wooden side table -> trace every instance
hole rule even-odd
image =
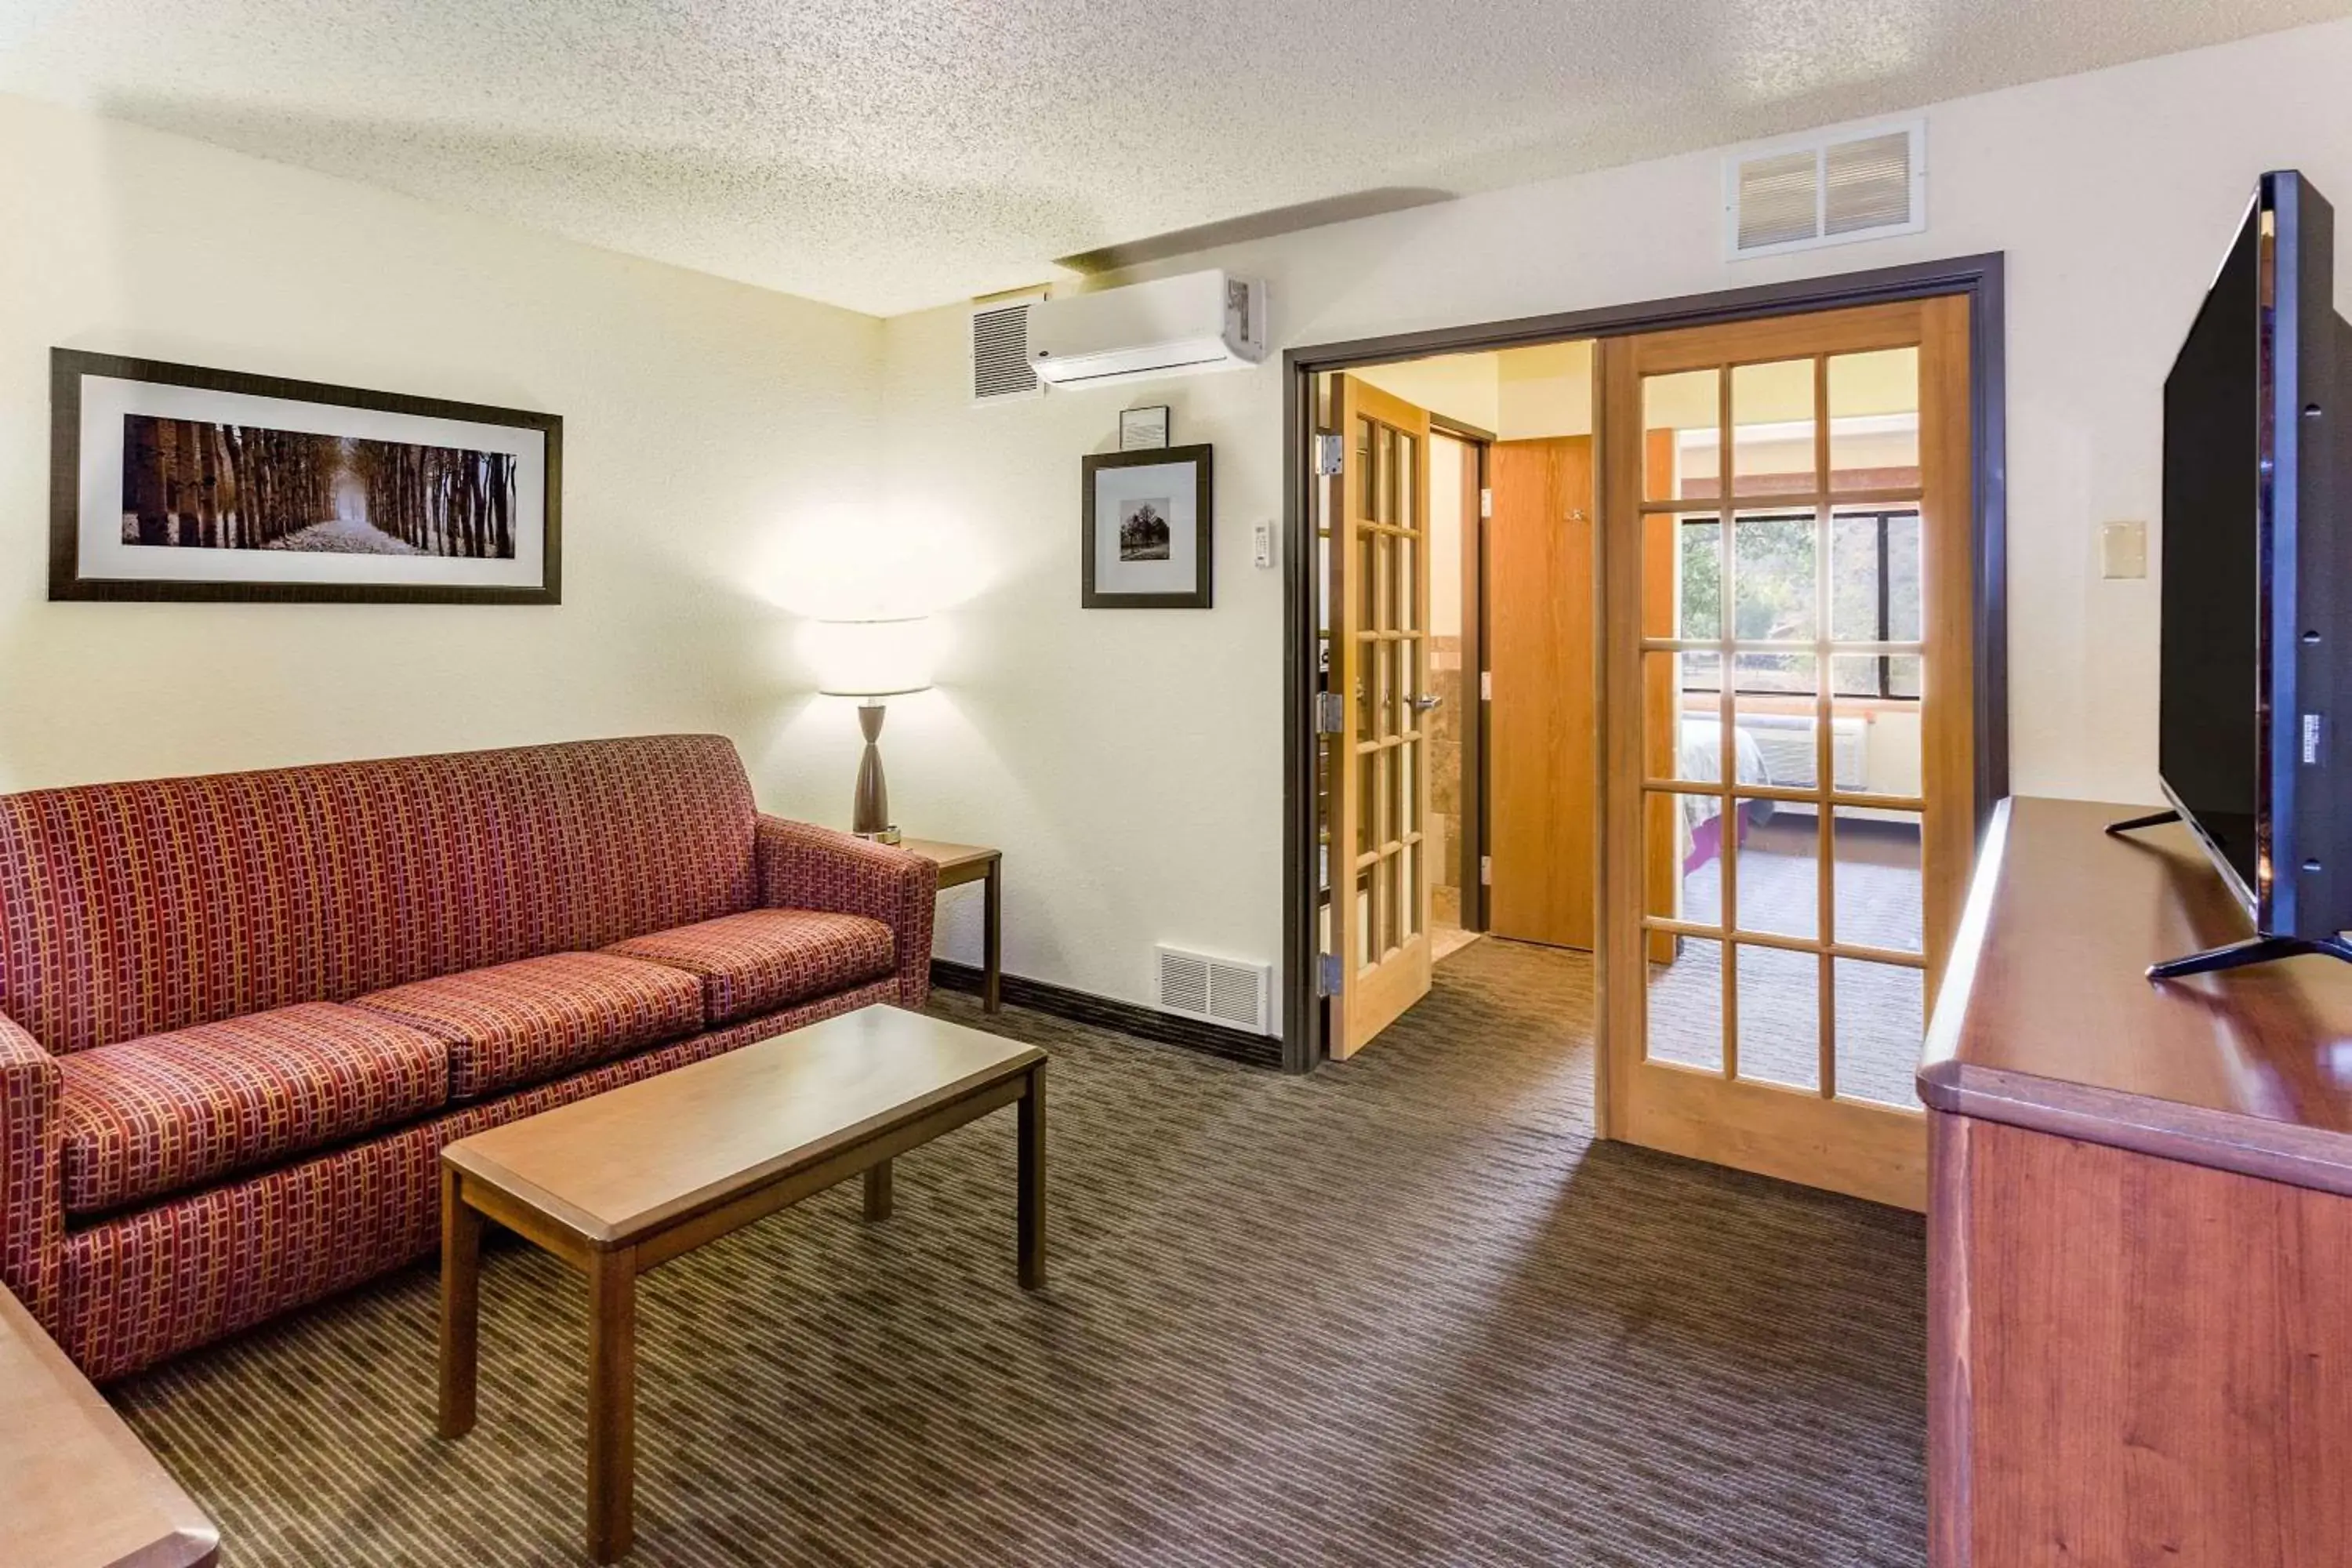
[[[992,847],[905,838],[897,847],[933,860],[939,866],[939,886],[941,890],[977,880],[984,882],[984,955],[983,1011],[992,1014],[1001,1010],[1001,850]]]

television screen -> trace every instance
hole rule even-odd
[[[2251,896],[2257,886],[2257,819],[2262,807],[2261,633],[2263,542],[2259,497],[2262,416],[2259,209],[2251,209],[2167,379],[2164,391],[2159,767],[2165,784]]]

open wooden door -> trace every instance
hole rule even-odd
[[[1505,938],[1589,951],[1595,945],[1595,839],[1594,491],[1591,437],[1580,436],[1497,442],[1491,450],[1492,515],[1487,527],[1488,665],[1493,683],[1488,710],[1489,931]]]
[[[1432,968],[1430,932],[1433,880],[1424,835],[1431,796],[1424,716],[1434,702],[1426,683],[1430,592],[1427,551],[1429,414],[1351,376],[1339,375],[1331,395],[1332,423],[1344,447],[1338,507],[1330,546],[1331,689],[1339,697],[1340,723],[1332,742],[1329,875],[1332,946],[1341,973],[1327,1039],[1330,1057],[1350,1057],[1430,991]]]
[[[1971,503],[1967,301],[1952,297],[1610,340],[1602,344],[1604,1132],[1630,1142],[1904,1206],[1925,1206],[1926,1124],[1912,1085],[1922,1033],[1957,921],[1974,851]]]

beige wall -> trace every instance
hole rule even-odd
[[[1589,435],[1593,428],[1591,407],[1592,344],[1586,341],[1508,350],[1495,355],[1498,378],[1498,436],[1507,441]]]
[[[780,731],[808,699],[790,637],[791,531],[823,520],[853,529],[868,502],[881,331],[875,320],[556,239],[359,185],[16,99],[0,101],[0,788],[664,729],[715,729],[735,735],[772,803],[845,813],[854,732],[780,750]],[[53,344],[554,412],[565,417],[564,604],[559,608],[47,604],[47,351]]]
[[[1471,525],[1464,508],[1465,468],[1471,464],[1475,447],[1461,442],[1441,438],[1432,441],[1430,467],[1431,493],[1426,542],[1430,599],[1428,630],[1433,637],[1459,639],[1463,634],[1465,616],[1463,562],[1465,529]]]
[[[1358,373],[1362,379],[1412,404],[1480,430],[1496,431],[1501,417],[1496,357],[1489,353],[1441,356],[1366,368]]]
[[[2007,252],[2012,782],[2023,792],[2146,801],[2154,795],[2156,584],[2098,578],[2093,544],[2101,521],[2157,518],[2161,379],[2259,171],[2297,164],[2340,202],[2352,203],[2352,128],[2342,89],[2352,77],[2352,23],[2338,23],[1935,106],[1927,111],[1934,174],[1927,233],[1742,263],[1722,260],[1721,161],[1711,152],[1462,200],[1168,263],[1166,271],[1218,264],[1270,280],[1278,347],[1532,316],[1984,251]],[[1278,574],[1248,566],[1251,525],[1280,515],[1282,386],[1279,366],[974,411],[961,399],[962,312],[941,310],[887,323],[889,443],[895,514],[969,535],[988,563],[957,612],[959,653],[945,717],[891,752],[903,817],[1008,847],[1008,962],[1018,972],[1136,1000],[1150,996],[1150,943],[1169,939],[1263,960],[1279,959],[1282,612]],[[1218,443],[1218,609],[1207,614],[1084,613],[1076,608],[1077,458],[1111,440],[1125,402],[1175,404],[1181,438]],[[2352,245],[2344,246],[2341,298],[2352,303]],[[969,952],[971,928],[958,924],[947,940]]]
[[[1358,373],[1363,379],[1408,401],[1507,440],[1589,434],[1591,430],[1591,344],[1586,341],[1500,351],[1443,356],[1369,367]]]

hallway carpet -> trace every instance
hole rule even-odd
[[[1013,1283],[1012,1117],[992,1117],[899,1161],[896,1218],[865,1226],[853,1183],[662,1268],[642,1285],[636,1564],[1539,1564],[1830,1568],[1923,1562],[1923,1230],[1916,1217],[1620,1146],[1590,1144],[1589,966],[1581,957],[1486,940],[1444,964],[1433,996],[1355,1061],[1297,1080],[1011,1009],[991,1021],[958,994],[936,1002],[941,1014],[1037,1041],[1051,1050],[1052,1281],[1034,1298]],[[436,1274],[426,1265],[111,1389],[131,1423],[224,1527],[228,1567],[565,1564],[582,1561],[585,1309],[581,1284],[534,1250],[509,1245],[486,1262],[480,1425],[460,1444],[432,1437]]]

